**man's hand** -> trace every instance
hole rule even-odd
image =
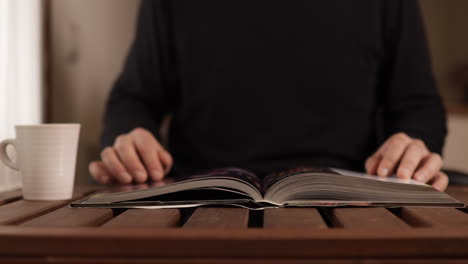
[[[448,178],[446,174],[440,171],[444,162],[439,154],[430,152],[421,140],[412,138],[403,133],[397,133],[390,137],[386,141],[372,156],[367,159],[365,166],[367,173],[386,177],[396,172],[397,178],[408,179],[413,178],[418,181],[431,184],[440,191],[444,191],[448,184]]]
[[[112,147],[106,147],[101,153],[101,161],[94,161],[89,164],[89,170],[91,174],[97,182],[105,184],[115,182],[127,184],[133,181],[139,183],[145,182],[149,179],[156,180],[161,180],[171,169],[173,162],[171,155],[167,152],[150,132],[141,128],[137,128],[127,134],[124,134],[117,137]]]

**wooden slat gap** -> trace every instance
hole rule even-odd
[[[466,208],[455,208],[458,210],[464,213],[468,213],[468,208],[464,207]]]
[[[3,205],[17,201],[21,199],[22,199],[22,190],[20,189],[13,189],[15,190],[11,190],[3,192],[0,193],[0,206]]]
[[[179,209],[180,211],[180,220],[177,226],[177,227],[181,227],[185,225],[185,224],[190,218],[193,214],[197,208],[195,207],[191,207],[193,208],[185,208]]]
[[[381,207],[346,207],[344,208],[335,208],[330,210],[332,214],[332,220],[336,225],[344,228],[353,229],[386,229],[384,228],[393,229],[409,229],[410,227],[407,223],[389,211],[385,208]]]
[[[69,228],[82,227],[96,227],[101,225],[113,218],[112,210],[107,208],[73,208],[65,206],[47,214],[43,215],[22,223],[21,226],[40,227],[65,227]]]
[[[113,218],[117,217],[118,216],[128,210],[124,208],[112,208]]]
[[[15,202],[20,200],[24,197],[20,196],[15,196],[17,197],[12,197],[4,200],[0,202],[0,206]]]
[[[427,227],[431,227],[430,223],[426,222],[422,218],[412,214],[406,214],[403,212],[403,208],[388,208],[389,211],[412,227],[423,228]]]
[[[264,210],[251,210],[249,211],[248,228],[262,228],[264,223]]]
[[[317,208],[318,211],[322,218],[326,224],[328,228],[342,228],[343,226],[333,218],[332,208]]]
[[[412,222],[417,226],[428,227],[448,227],[446,228],[464,227],[468,226],[468,215],[460,211],[453,208],[440,208],[418,207],[407,207],[401,209],[401,217],[407,221]]]

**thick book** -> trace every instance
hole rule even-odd
[[[460,202],[428,185],[410,179],[405,180],[394,177],[379,177],[342,169],[302,167],[270,174],[262,179],[251,172],[238,168],[229,168],[215,169],[199,174],[182,177],[168,178],[163,181],[145,184],[120,186],[98,193],[93,194],[70,204],[71,207],[143,208],[179,208],[212,205],[221,205],[238,206],[253,209],[262,209],[272,207],[366,206],[386,206],[390,207],[407,206],[454,207],[465,207],[464,203]]]

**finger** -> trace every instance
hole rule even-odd
[[[382,153],[386,148],[388,144],[388,141],[386,141],[379,149],[366,160],[365,165],[365,166],[367,173],[376,175],[377,173],[378,166],[381,161],[382,157]]]
[[[152,180],[161,180],[164,176],[164,171],[158,153],[159,144],[154,137],[148,137],[142,136],[144,137],[134,137],[134,140],[137,151],[145,166]]]
[[[386,142],[381,154],[382,154],[382,158],[379,163],[377,171],[377,175],[382,176],[389,176],[394,170],[396,166],[400,160],[407,147],[412,140],[407,136],[399,133],[392,137]]]
[[[434,176],[430,182],[433,187],[440,191],[444,191],[447,187],[449,182],[449,180],[448,176],[444,173],[440,171]]]
[[[110,175],[118,181],[118,182],[127,184],[132,182],[132,178],[130,174],[129,174],[124,166],[119,159],[113,147],[106,147],[101,153],[101,159],[105,165],[108,171],[110,171],[112,175]]]
[[[161,149],[159,152],[160,159],[163,166],[164,172],[166,175],[171,170],[173,163],[173,159],[170,153],[165,150],[166,149]]]
[[[377,169],[382,157],[380,153],[376,152],[366,160],[365,164],[366,172],[373,175],[377,174]]]
[[[147,173],[137,153],[135,145],[132,138],[128,135],[125,135],[117,137],[114,148],[123,164],[126,168],[133,176],[136,182],[141,183],[145,182],[148,177]]]
[[[430,181],[432,177],[434,177],[439,172],[442,167],[443,163],[441,156],[435,153],[432,153],[424,160],[422,165],[417,171],[414,175],[414,178],[419,181],[424,183]]]
[[[88,168],[90,173],[97,182],[104,184],[110,183],[111,179],[110,174],[107,170],[103,162],[101,161],[94,161],[90,163]]]
[[[429,155],[429,152],[422,141],[415,140],[408,146],[403,155],[399,164],[397,171],[397,177],[405,179],[410,179],[418,166],[421,162],[425,156]]]

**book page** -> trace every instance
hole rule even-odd
[[[264,195],[269,188],[274,184],[279,181],[291,176],[303,173],[323,173],[336,174],[340,174],[340,173],[333,171],[328,168],[320,167],[304,166],[300,166],[302,167],[296,167],[289,169],[276,172],[268,174],[263,180],[262,183],[262,194]]]
[[[331,168],[329,169],[341,175],[357,177],[375,180],[387,182],[400,183],[406,184],[425,185],[430,186],[412,179],[401,179],[396,177],[396,175],[392,175],[388,177],[383,177],[372,175],[367,174],[359,172],[342,169],[335,168]]]
[[[114,185],[103,191],[100,193],[116,193],[137,191],[160,187],[184,181],[191,180],[213,178],[226,177],[230,177],[244,181],[250,184],[260,190],[260,179],[253,173],[249,171],[238,168],[229,167],[227,168],[222,168],[207,170],[195,174],[189,175],[180,176],[172,177],[166,177],[159,181],[152,181],[144,183],[140,183],[123,185]]]
[[[161,181],[153,182],[142,184],[117,186],[108,190],[91,195],[80,203],[95,204],[116,203],[120,202],[140,200],[167,201],[186,201],[190,200],[237,199],[244,199],[261,200],[262,196],[260,192],[260,181],[256,175],[248,171],[237,168],[223,168],[204,171],[196,174],[176,177],[167,177]]]
[[[259,190],[261,189],[261,181],[254,173],[244,169],[233,167],[227,167],[223,168],[212,169],[200,172],[196,174],[174,178],[178,181],[203,178],[216,177],[230,177],[242,180],[250,184],[255,187]]]
[[[268,191],[264,196],[264,200],[280,206],[334,206],[349,205],[372,206],[383,205],[390,206],[405,205],[432,206],[463,207],[464,204],[452,198],[445,193],[437,190],[430,185],[422,183],[409,179],[404,180],[394,177],[381,177],[369,175],[363,173],[334,168],[326,169],[322,169],[318,172],[309,170],[306,168],[302,170],[295,170],[296,173],[289,173],[277,174],[281,177],[270,179],[272,185],[268,187]]]

